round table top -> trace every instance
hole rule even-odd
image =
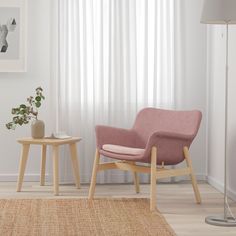
[[[21,138],[17,140],[19,143],[24,144],[31,144],[48,145],[55,145],[70,144],[78,142],[82,140],[82,138],[80,137],[72,137],[63,139],[55,138],[51,138],[47,137],[40,139],[36,139],[29,137],[25,137],[27,138]]]

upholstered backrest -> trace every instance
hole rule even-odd
[[[200,122],[202,117],[201,112],[197,110],[189,111],[183,111],[167,110],[152,108],[145,108],[139,112],[136,118],[133,128],[137,133],[141,139],[142,145],[146,144],[150,135],[157,131],[161,131],[191,135],[193,140],[196,135],[199,128]]]

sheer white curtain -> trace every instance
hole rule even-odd
[[[93,163],[95,146],[94,125],[103,124],[122,127],[131,127],[137,112],[142,108],[148,106],[171,108],[174,104],[175,41],[174,30],[174,0],[57,0],[55,5],[54,26],[54,58],[53,91],[56,98],[54,104],[58,130],[63,130],[72,135],[80,136],[84,138],[79,147],[81,174],[82,182],[89,182]],[[113,171],[99,174],[98,178],[100,182],[121,182],[130,181],[130,176],[122,172]],[[64,164],[65,179],[70,180],[71,174],[69,160],[65,159]],[[142,181],[148,180],[145,176]]]

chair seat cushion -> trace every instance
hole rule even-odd
[[[115,153],[120,154],[136,156],[137,155],[143,155],[145,151],[145,149],[135,148],[123,146],[110,144],[104,144],[102,147],[102,149],[106,151]]]

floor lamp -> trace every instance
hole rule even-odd
[[[226,26],[226,51],[225,84],[225,134],[224,157],[224,212],[223,216],[210,216],[206,217],[205,222],[212,225],[223,226],[236,226],[236,222],[235,218],[231,212],[227,200],[227,143],[228,145],[227,138],[227,134],[228,126],[227,128],[228,118],[228,32],[229,24],[236,24],[236,0],[205,0],[202,13],[201,19],[201,23],[208,24],[222,24]],[[228,210],[231,214],[231,216],[228,216]]]

